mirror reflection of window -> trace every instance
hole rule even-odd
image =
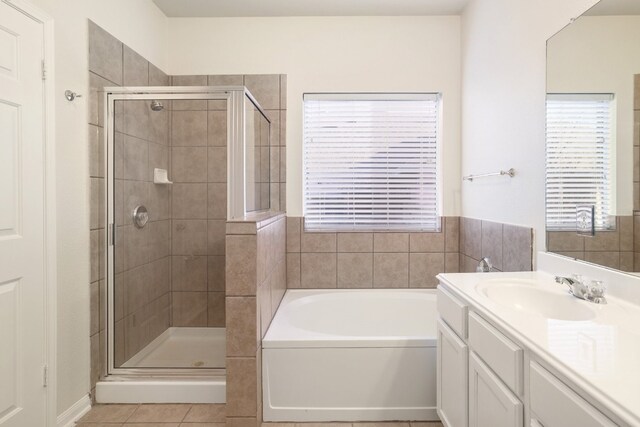
[[[612,143],[615,139],[614,112],[614,96],[610,94],[549,94],[547,98],[546,161],[546,222],[548,230],[561,231],[571,231],[576,229],[576,207],[583,205],[593,205],[595,209],[595,230],[607,230],[616,226],[610,220],[614,196],[612,189],[611,169],[612,165]]]

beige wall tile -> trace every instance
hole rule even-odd
[[[570,251],[584,251],[584,237],[576,234],[575,232],[556,232],[552,231],[547,233],[547,250],[552,252],[563,251],[563,252]]]
[[[373,258],[374,262],[374,288],[404,288],[408,287],[409,267],[409,253],[376,253]]]
[[[445,253],[445,272],[450,273],[455,273],[460,272],[460,258],[459,253]]]
[[[216,291],[225,292],[225,256],[208,256],[208,272],[207,276],[208,282],[208,292]]]
[[[207,220],[172,220],[172,255],[207,255]]]
[[[228,417],[255,417],[257,412],[257,363],[255,358],[227,358],[227,396],[226,411]]]
[[[208,111],[208,146],[214,146],[227,147],[227,111]]]
[[[478,266],[478,261],[472,258],[462,254],[460,256],[460,272],[464,273],[469,272],[476,272],[477,264]]]
[[[149,194],[148,203],[148,209],[150,213],[150,217],[152,221],[170,219],[170,203],[169,190],[168,186],[160,185],[156,185],[152,183],[148,183],[148,190]]]
[[[244,83],[263,109],[269,110],[274,109],[280,109],[280,80],[279,75],[245,75],[244,79]]]
[[[170,255],[170,220],[164,220],[162,221],[156,221],[148,223],[149,233],[149,260],[153,261]]]
[[[122,60],[123,56],[123,44],[118,40],[93,22],[89,20],[89,70],[119,85],[123,85],[123,64]]]
[[[151,135],[150,118],[150,114],[151,112],[149,102],[140,100],[140,101],[127,100],[123,101],[124,113],[122,117],[124,124],[124,128],[123,132],[127,135],[145,140],[149,140]],[[116,129],[120,130],[117,125],[116,123]],[[119,120],[117,116],[115,120]]]
[[[347,253],[352,252],[373,252],[373,233],[337,233],[337,246],[338,252],[343,252]]]
[[[301,253],[287,253],[287,260],[286,264],[287,268],[287,288],[301,288]]]
[[[597,231],[593,237],[587,236],[584,238],[585,252],[602,251],[620,251],[620,241],[619,230],[613,231]]]
[[[435,276],[445,272],[445,253],[411,253],[409,256],[409,287],[414,288],[433,288],[437,286],[438,282]]]
[[[437,275],[445,272],[445,258],[444,253],[413,253],[409,255],[409,287],[414,288],[435,288],[438,284]]]
[[[532,271],[533,231],[531,228],[509,225],[505,224],[503,227],[503,266],[502,271]]]
[[[409,233],[374,233],[374,252],[408,252],[409,248]]]
[[[175,183],[172,187],[172,219],[208,219],[208,209],[207,205],[208,195],[207,183]]]
[[[410,233],[410,252],[444,252],[445,242],[445,232],[431,233],[426,232],[422,233]]]
[[[207,256],[172,256],[172,267],[171,271],[172,277],[171,287],[173,292],[194,291],[207,291],[207,264],[208,260]]]
[[[171,137],[171,142],[172,146],[206,146],[208,142],[208,123],[206,111],[174,111],[172,115]]]
[[[373,253],[337,253],[337,288],[373,288]]]
[[[445,239],[445,251],[449,253],[450,252],[459,252],[460,247],[459,243],[460,239],[460,217],[444,217]]]
[[[618,224],[620,240],[620,251],[633,251],[633,216],[622,216],[618,218]]]
[[[224,255],[225,253],[226,222],[227,221],[221,220],[209,220],[207,225],[208,229],[208,255]]]
[[[163,145],[157,143],[149,142],[149,154],[148,175],[147,180],[153,183],[154,177],[154,169],[157,168],[169,170],[169,148]]]
[[[226,297],[226,314],[227,336],[226,345],[227,357],[252,357],[255,353],[258,347],[257,340],[257,306],[258,302],[256,297]]]
[[[127,46],[123,44],[123,86],[147,86],[149,83],[149,63],[141,56]]]
[[[148,164],[149,152],[148,147],[149,143],[146,141],[141,139],[126,135],[124,141],[124,175],[125,179],[130,180],[144,181],[148,180],[149,173],[148,170]]]
[[[226,288],[227,296],[256,296],[257,275],[255,259],[257,255],[257,239],[255,235],[228,235],[226,239]]]
[[[173,326],[181,326],[200,327],[207,326],[208,307],[207,306],[207,292],[172,292]]]
[[[301,281],[300,286],[303,288],[336,288],[337,284],[337,274],[336,253],[301,253]]]
[[[149,63],[149,86],[170,86],[170,79],[168,75],[151,63]]]
[[[266,110],[265,112],[267,116],[270,121],[270,139],[269,137],[270,146],[275,147],[280,146],[280,110]]]
[[[460,221],[460,243],[461,247],[460,249],[461,253],[474,258],[481,259],[481,221],[476,219],[463,217]]]
[[[208,147],[208,182],[213,183],[211,182],[226,183],[227,181],[227,151],[226,147]]]
[[[604,251],[602,252],[585,252],[585,261],[594,263],[603,266],[616,269],[620,268],[620,255],[619,251],[615,251],[609,252]]]
[[[228,417],[226,423],[226,427],[256,427],[260,426],[260,422],[258,421],[256,417]]]
[[[336,233],[316,233],[302,232],[301,239],[301,251],[304,252],[314,253],[323,252],[336,252]]]
[[[175,183],[188,182],[196,182],[203,183],[207,182],[207,147],[173,147],[171,153],[172,179]]]
[[[90,177],[104,177],[104,142],[103,129],[93,125],[89,125],[89,139],[88,137],[89,145],[89,153],[90,161],[89,159]]]
[[[89,123],[95,125],[104,126],[104,87],[117,86],[119,85],[93,72],[89,72],[89,93],[88,97],[89,111]]]
[[[503,224],[487,221],[482,221],[482,227],[481,256],[489,258],[493,267],[499,270],[503,270]],[[509,245],[512,243],[505,239],[505,244]]]
[[[144,264],[149,262],[149,249],[148,245],[149,239],[149,228],[147,227],[140,229],[133,226],[127,226],[123,228],[124,248],[125,264],[125,268],[130,269]]]
[[[208,327],[224,327],[226,320],[226,298],[224,292],[208,292]]]
[[[620,252],[620,264],[619,266],[620,270],[628,272],[633,272],[634,270],[634,253],[632,252]]]

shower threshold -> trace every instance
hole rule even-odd
[[[167,330],[120,367],[135,374],[121,374],[110,375],[96,384],[96,402],[101,403],[226,403],[226,378],[224,374],[225,360],[225,328],[200,328],[172,327]]]

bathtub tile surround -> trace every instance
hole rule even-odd
[[[146,127],[123,121],[121,116],[117,116],[117,136],[118,152],[123,156],[116,160],[116,185],[121,196],[116,199],[117,242],[123,242],[117,249],[117,259],[115,283],[117,289],[115,334],[117,342],[116,366],[126,360],[164,331],[170,325],[169,312],[170,237],[168,216],[169,194],[167,189],[159,191],[153,187],[150,167],[168,164],[168,111],[158,112],[164,119],[153,120],[153,133]],[[89,20],[89,143],[91,194],[90,220],[91,254],[90,304],[91,322],[90,334],[91,356],[91,389],[93,397],[95,385],[105,368],[104,349],[106,321],[105,305],[107,292],[105,276],[104,247],[105,224],[104,185],[104,140],[103,95],[100,91],[104,86],[138,85],[142,86],[168,84],[169,78],[156,67]],[[124,221],[125,212],[130,212],[136,204],[143,204],[152,209],[151,221],[145,229],[138,230]],[[146,108],[140,108],[136,102],[131,112],[141,124],[149,124],[151,119]]]
[[[595,236],[580,236],[574,231],[547,231],[547,245],[549,251],[574,258],[625,271],[639,271],[634,266],[634,257],[636,252],[640,251],[640,222],[636,216],[615,216],[616,225],[614,230],[608,231],[596,231]],[[638,224],[633,226],[635,220]]]
[[[307,232],[303,230],[303,217],[287,217],[287,288],[408,288],[428,288],[436,286],[435,274],[445,271],[457,272],[459,261],[459,217],[443,217],[441,232],[400,233],[394,232]]]
[[[227,381],[227,425],[259,426],[262,420],[262,398],[261,394],[262,382],[261,364],[262,340],[284,295],[286,288],[286,218],[284,213],[271,213],[248,216],[246,221],[227,222],[226,233],[226,316],[227,350],[226,359]]]
[[[498,223],[470,218],[460,218],[460,272],[475,272],[479,261],[484,257],[489,257],[495,271],[531,271],[533,259],[533,229],[531,228]]]

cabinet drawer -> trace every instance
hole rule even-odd
[[[488,323],[475,313],[471,312],[468,317],[468,321],[469,345],[511,390],[518,395],[522,397],[523,377],[523,350],[495,328]]]
[[[455,333],[461,338],[466,339],[467,335],[467,313],[468,307],[447,291],[440,285],[437,289],[437,308],[440,316]]]
[[[570,426],[591,427],[615,427],[614,423],[544,368],[535,362],[530,363],[530,404],[532,425],[541,425],[545,427],[566,427]]]

